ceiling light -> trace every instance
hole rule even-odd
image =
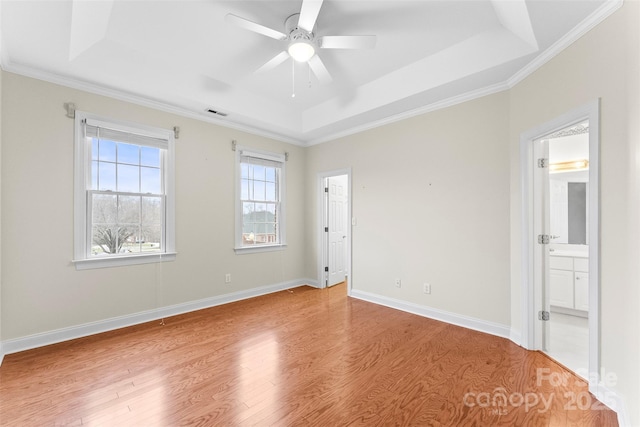
[[[582,160],[577,160],[564,162],[552,163],[549,166],[550,172],[558,172],[580,170],[587,169],[589,164],[588,160],[584,159],[580,159]]]
[[[309,41],[305,40],[296,40],[289,44],[288,51],[289,55],[297,62],[306,62],[314,56],[315,52],[315,47]]]

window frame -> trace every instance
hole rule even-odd
[[[235,244],[234,249],[236,254],[245,254],[283,250],[287,247],[286,238],[286,165],[286,156],[282,154],[245,147],[237,145],[235,151]],[[279,176],[277,193],[279,196],[277,218],[278,216],[277,227],[279,234],[279,242],[274,244],[264,244],[245,246],[242,239],[243,231],[243,210],[241,190],[242,172],[242,159],[243,153],[248,154],[252,157],[269,161],[273,161],[281,163]]]
[[[109,118],[95,114],[79,111],[75,111],[74,160],[74,257],[72,261],[77,270],[122,266],[171,261],[176,259],[175,242],[175,140],[173,131]],[[91,245],[89,241],[91,222],[89,215],[92,209],[88,205],[92,182],[91,169],[91,139],[85,137],[84,124],[86,120],[94,121],[112,129],[123,132],[167,141],[167,147],[162,149],[161,158],[161,167],[164,192],[164,220],[162,228],[164,250],[160,252],[128,254],[124,255],[112,255],[101,257],[90,257],[89,252]]]

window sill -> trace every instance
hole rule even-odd
[[[139,255],[118,256],[76,260],[71,262],[75,264],[76,270],[81,270],[103,268],[126,266],[171,261],[176,259],[176,252],[172,252],[168,253],[158,253]]]
[[[258,253],[265,252],[278,251],[286,249],[286,244],[280,244],[278,245],[266,245],[262,246],[240,247],[236,247],[234,250],[237,255],[244,254]]]

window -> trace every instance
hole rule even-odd
[[[284,181],[285,171],[284,164],[285,156],[281,155],[244,149],[237,147],[236,152],[237,180],[236,203],[236,252],[250,252],[279,249],[283,248],[285,244],[284,198]]]
[[[174,139],[171,131],[115,122],[76,111],[75,207],[75,261],[77,269],[124,265],[171,260],[175,259],[174,238],[173,165]]]

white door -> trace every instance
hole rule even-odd
[[[347,273],[346,268],[346,247],[348,215],[348,179],[346,175],[327,178],[327,228],[328,238],[327,259],[328,265],[327,286],[331,286],[343,282]]]
[[[549,259],[550,227],[550,214],[551,210],[549,176],[549,142],[545,139],[534,141],[534,195],[535,199],[534,206],[534,232],[533,241],[537,242],[534,252],[534,278],[537,291],[535,297],[540,327],[535,329],[542,333],[537,337],[538,347],[545,351],[550,351],[550,331],[551,295]]]
[[[599,354],[600,345],[599,312],[599,244],[600,238],[599,205],[599,101],[597,100],[520,134],[520,140],[523,189],[522,235],[524,244],[522,253],[524,285],[522,319],[522,345],[531,350],[542,350],[579,374],[588,365],[588,372],[589,392],[596,394],[601,393],[599,374],[601,368]],[[541,139],[549,140],[550,152],[549,163],[554,165],[552,176],[556,181],[560,173],[573,174],[581,162],[573,156],[569,163],[559,159],[555,144],[560,136],[588,135],[588,154],[578,159],[588,158],[588,182],[586,198],[586,217],[587,248],[588,257],[576,268],[575,261],[582,258],[573,258],[574,248],[570,247],[573,243],[566,243],[568,253],[560,254],[564,240],[555,241],[551,248],[538,244],[538,234],[555,234],[547,225],[554,222],[554,218],[545,221],[547,211],[542,207],[550,202],[544,195],[544,188],[548,183],[548,172],[537,167],[537,159],[547,157]],[[572,259],[574,272],[587,273],[574,282],[574,307],[581,306],[588,310],[587,327],[579,326],[586,339],[586,354],[578,368],[572,368],[572,364],[560,359],[554,348],[564,351],[567,344],[575,341],[575,319],[562,319],[567,322],[561,325],[557,320],[562,318],[553,314],[567,314],[566,309],[558,306],[555,313],[550,312],[550,321],[539,320],[539,311],[549,311],[549,299],[553,296],[547,291],[551,284],[548,274],[550,270],[571,270],[563,263],[558,264],[558,259],[563,257]],[[556,331],[571,331],[566,340]]]
[[[570,133],[563,129],[548,136],[549,164],[550,211],[550,226],[548,234],[552,234],[549,248],[550,287],[551,291],[549,301],[551,305],[549,328],[544,328],[546,346],[542,349],[551,357],[586,378],[589,366],[589,272],[589,212],[587,208],[589,204],[589,172],[587,168],[589,161],[589,135],[583,130],[581,134],[578,127],[574,125]],[[584,121],[580,127],[588,128],[588,121]],[[580,256],[568,256],[573,254]]]

